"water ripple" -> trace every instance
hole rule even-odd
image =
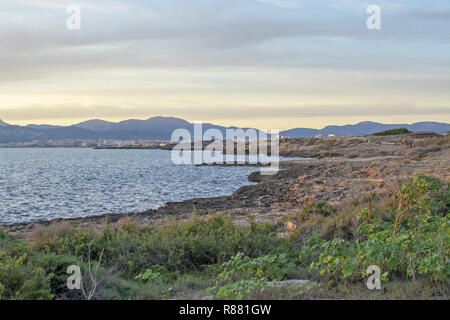
[[[0,223],[12,223],[96,215],[111,213],[139,212],[158,207],[169,201],[180,201],[192,198],[228,195],[241,186],[251,184],[246,177],[256,169],[249,167],[196,167],[192,165],[175,165],[171,163],[170,152],[161,150],[116,150],[24,148],[25,149],[0,149]]]

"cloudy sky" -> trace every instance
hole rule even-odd
[[[342,124],[370,120],[388,123],[427,121],[450,122],[450,0],[328,0],[4,0],[0,0],[0,119],[13,124],[43,123],[70,124],[92,118],[99,118],[116,121],[131,118],[143,119],[157,115],[182,117],[188,120],[250,126],[262,128],[321,127],[327,124]],[[382,30],[367,30],[367,8],[371,3],[381,7]],[[81,9],[81,30],[70,30],[65,26],[68,18],[67,6],[78,5]]]

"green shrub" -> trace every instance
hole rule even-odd
[[[4,251],[0,253],[0,299],[36,300],[53,299],[50,288],[50,283],[51,275],[46,275],[44,270],[40,268],[37,268],[30,264],[25,253],[22,257],[12,257]]]
[[[362,241],[352,242],[341,239],[334,239],[320,244],[321,253],[317,261],[311,264],[311,268],[334,278],[347,278],[354,279],[367,276],[366,270],[369,265],[378,265],[383,273],[383,280],[387,280],[388,276],[413,277],[414,280],[418,274],[433,280],[446,281],[450,275],[450,267],[448,263],[450,256],[450,229],[447,214],[449,210],[449,191],[438,179],[421,175],[416,175],[411,183],[405,184],[399,188],[394,197],[395,205],[392,209],[390,217],[367,209],[362,210],[359,214],[359,218],[363,221],[356,232],[360,234]]]
[[[405,128],[395,128],[397,129],[392,129],[379,132],[372,134],[375,136],[385,136],[394,135],[407,134],[412,132]]]
[[[50,285],[53,274],[34,264],[32,257],[31,251],[27,244],[19,239],[0,230],[0,299],[17,299],[22,300],[35,299],[52,299],[53,296],[51,292]]]
[[[285,253],[266,255],[256,258],[251,258],[239,252],[228,261],[220,265],[221,266],[217,269],[221,271],[218,278],[224,280],[237,277],[240,278],[262,277],[268,280],[281,280],[295,265],[290,261]]]
[[[165,284],[170,283],[176,280],[177,276],[177,274],[173,272],[169,272],[164,266],[159,265],[155,265],[150,268],[149,268],[138,274],[138,275],[134,278],[143,282],[148,282],[160,284],[167,283]]]
[[[254,290],[263,288],[269,280],[281,280],[296,266],[288,258],[286,254],[278,254],[266,255],[256,258],[250,258],[242,253],[238,253],[228,261],[216,268],[219,272],[215,286],[207,289],[208,292],[212,293],[219,298],[226,299],[241,299]]]
[[[219,299],[234,300],[240,300],[245,298],[249,294],[257,290],[260,290],[267,286],[267,282],[262,278],[257,279],[242,279],[236,282],[232,282],[224,284],[224,285],[217,288],[217,292],[215,296]],[[208,292],[213,292],[215,289],[215,287],[209,288]],[[214,296],[210,297],[213,298]]]
[[[303,206],[302,211],[306,214],[317,214],[322,216],[327,217],[337,212],[337,208],[324,202],[313,202]]]
[[[125,228],[113,228],[107,227],[101,232],[95,232],[89,229],[77,229],[73,225],[57,237],[51,234],[53,230],[42,230],[35,241],[34,248],[45,253],[56,252],[60,254],[75,255],[86,261],[88,257],[88,248],[91,247],[91,260],[96,261],[103,249],[105,259],[102,266],[110,267],[129,276],[130,280],[142,271],[156,265],[160,265],[171,271],[178,271],[184,273],[192,271],[201,271],[205,265],[212,265],[226,261],[237,252],[242,252],[253,257],[266,253],[292,249],[293,245],[286,240],[278,239],[272,226],[254,224],[250,227],[237,226],[233,223],[231,218],[224,214],[215,214],[205,218],[197,217],[189,221],[174,222],[158,227],[147,228],[137,227],[133,229]]]
[[[68,279],[67,268],[71,265],[79,265],[83,270],[84,263],[79,261],[76,257],[70,255],[49,253],[31,253],[29,257],[32,265],[42,269],[48,274],[52,275],[50,280],[51,292],[57,297],[65,299],[81,298],[80,292],[76,290],[70,290],[67,286],[67,277]]]

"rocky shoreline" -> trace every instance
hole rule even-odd
[[[332,153],[342,153],[359,150],[359,157],[341,157],[321,156],[314,160],[300,160],[280,161],[280,171],[274,175],[262,175],[258,170],[249,175],[249,180],[258,184],[240,187],[230,196],[207,198],[197,198],[179,202],[170,202],[159,208],[137,213],[112,214],[75,218],[14,224],[6,226],[10,232],[20,235],[27,236],[36,228],[62,223],[74,223],[81,226],[90,226],[101,228],[107,219],[111,224],[120,224],[127,219],[137,219],[141,225],[163,224],[167,219],[184,220],[189,219],[194,215],[202,215],[214,212],[228,212],[237,224],[247,224],[251,221],[262,222],[279,222],[284,216],[301,208],[303,204],[313,201],[325,202],[334,205],[343,203],[373,192],[384,192],[393,186],[417,173],[421,173],[437,177],[444,181],[449,181],[450,173],[450,149],[448,143],[440,146],[417,146],[407,149],[398,144],[389,144],[372,141],[368,139],[364,140],[357,138],[345,138],[340,141],[332,141],[334,147],[327,150]],[[298,142],[294,144],[292,140],[281,144],[280,149],[283,156],[309,157],[320,150],[324,152],[324,145],[302,145]],[[366,153],[369,148],[371,157],[362,157],[360,153]],[[329,144],[326,139],[319,142]],[[423,157],[424,150],[429,150]]]

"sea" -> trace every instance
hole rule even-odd
[[[241,186],[254,184],[248,181],[248,174],[260,169],[254,167],[236,166],[196,166],[192,164],[175,165],[171,159],[171,152],[166,150],[115,150],[80,148],[0,148],[0,224],[10,224],[43,220],[92,216],[106,214],[139,212],[160,207],[168,202],[181,201],[189,199],[230,195]]]

